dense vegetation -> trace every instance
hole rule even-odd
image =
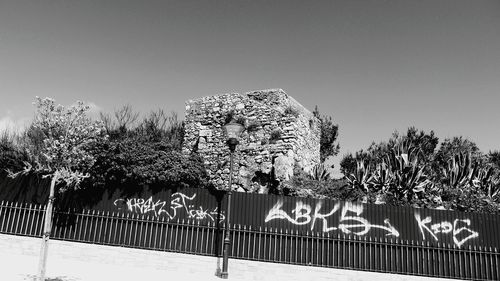
[[[309,174],[298,171],[296,176],[292,181],[283,184],[282,190],[284,194],[322,198],[330,198],[408,206],[497,213],[500,211],[500,181],[499,152],[482,153],[474,142],[462,137],[447,138],[440,143],[434,132],[425,132],[412,127],[403,135],[396,133],[386,142],[374,143],[367,149],[343,156],[339,168],[345,177],[335,180],[326,175],[325,166],[319,165]]]
[[[296,170],[293,180],[280,183],[273,191],[284,195],[349,200],[409,206],[498,213],[500,209],[500,152],[482,153],[473,141],[459,136],[440,141],[433,131],[427,132],[410,127],[405,134],[394,133],[386,142],[373,143],[367,149],[343,156],[339,166],[344,178],[332,179],[329,172],[331,167],[319,164],[310,171]],[[0,133],[0,167],[12,174],[20,171],[29,172],[29,167],[45,167],[45,172],[56,167],[56,163],[62,163],[62,170],[78,171],[77,175],[82,176],[84,186],[101,187],[141,188],[145,186],[155,189],[175,187],[191,187],[210,188],[209,179],[202,160],[197,154],[187,155],[181,153],[184,125],[175,113],[167,114],[162,110],[153,111],[141,118],[128,104],[109,114],[101,113],[100,120],[89,123],[95,132],[75,151],[74,137],[70,137],[58,123],[46,123],[40,114],[25,131],[16,133],[5,131]],[[316,107],[313,114],[321,120],[321,161],[338,154],[338,125],[333,122],[331,117],[322,115]],[[45,119],[51,117],[54,122],[63,118],[55,104],[45,108]],[[88,123],[84,107],[80,107],[74,110]],[[84,154],[88,161],[80,162],[69,161]],[[75,136],[90,133],[81,126]],[[42,100],[38,100],[39,112]]]
[[[37,119],[23,132],[16,133],[4,131],[0,138],[0,164],[4,171],[8,171],[12,175],[29,172],[47,174],[48,170],[40,167],[53,168],[57,157],[59,163],[84,155],[91,160],[91,165],[68,166],[68,171],[79,172],[82,182],[75,187],[100,187],[134,189],[148,187],[154,189],[176,187],[194,187],[209,188],[208,177],[202,161],[196,154],[185,156],[181,152],[183,136],[183,124],[177,117],[176,113],[167,114],[162,110],[152,111],[139,121],[139,114],[133,111],[131,106],[126,105],[115,111],[113,115],[107,114],[101,114],[99,121],[95,121],[102,129],[102,137],[97,138],[83,146],[79,146],[79,155],[73,155],[66,153],[74,151],[76,146],[68,146],[66,141],[62,141],[66,134],[55,135],[54,131],[41,130]],[[60,117],[52,118],[57,107],[53,107],[53,113],[45,114],[46,120],[61,121]],[[54,151],[52,158],[46,156],[51,147],[62,147],[67,149]],[[87,109],[81,108],[81,113],[86,113]],[[37,113],[37,118],[44,117]],[[63,185],[59,185],[60,189],[64,189]],[[55,126],[45,126],[53,129]],[[58,126],[69,128],[72,126]],[[48,164],[47,160],[53,161]],[[47,146],[50,139],[51,144]]]

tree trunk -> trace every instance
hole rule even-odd
[[[58,174],[56,171],[52,178],[50,188],[50,192],[47,207],[45,212],[45,216],[43,234],[39,262],[38,281],[44,281],[45,277],[46,266],[48,251],[48,244],[51,231],[52,219],[53,207],[53,203],[55,198],[54,193],[55,195],[55,185],[57,180]]]

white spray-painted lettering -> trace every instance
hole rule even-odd
[[[164,213],[168,214],[167,210],[165,210],[166,202],[160,200],[154,201],[151,195],[151,197],[147,199],[141,198],[120,199],[114,200],[114,205],[118,207],[118,209],[123,209],[123,205],[126,205],[129,211],[141,214],[145,214],[152,213],[156,216]]]
[[[339,229],[346,233],[351,233],[358,235],[365,235],[369,232],[371,228],[378,228],[384,230],[388,232],[385,236],[392,236],[399,237],[399,233],[390,223],[388,218],[384,219],[384,225],[380,225],[372,224],[366,219],[360,216],[363,211],[363,205],[359,205],[349,204],[346,203],[345,207],[343,208],[341,217],[340,222],[347,221],[353,221],[358,222],[357,224],[339,223]],[[346,216],[348,212],[356,214],[356,216]],[[361,229],[357,232],[351,231],[351,229]]]
[[[159,199],[155,201],[152,196],[147,199],[141,198],[115,199],[114,204],[119,210],[126,208],[128,211],[140,214],[153,214],[156,216],[165,215],[172,219],[176,218],[180,212],[180,210],[184,210],[187,215],[187,218],[201,220],[208,219],[212,221],[215,221],[219,215],[218,208],[209,209],[202,206],[196,206],[193,204],[189,204],[195,199],[196,194],[189,196],[179,192],[172,194],[169,209],[166,208],[168,202]],[[221,210],[219,221],[223,221],[225,219],[224,212]]]
[[[340,230],[346,234],[365,235],[373,228],[378,228],[387,231],[387,236],[392,236],[399,237],[399,233],[390,223],[388,218],[384,220],[384,225],[378,225],[370,223],[367,219],[360,216],[363,211],[363,205],[352,204],[346,203],[342,209],[342,210],[338,226],[328,226],[328,222],[327,218],[331,216],[340,209],[340,204],[338,203],[327,213],[321,213],[322,203],[321,201],[316,204],[314,213],[311,217],[311,206],[300,201],[297,201],[295,208],[290,212],[294,215],[290,216],[283,208],[283,200],[279,200],[268,213],[265,220],[266,223],[275,219],[285,219],[296,225],[302,225],[311,224],[311,230],[313,230],[318,220],[322,223],[322,232],[328,232],[336,230]]]
[[[431,236],[435,241],[439,241],[438,234],[451,234],[454,242],[459,248],[467,241],[471,239],[479,237],[479,233],[467,227],[471,225],[470,219],[455,219],[453,223],[446,221],[431,224],[432,218],[428,216],[424,219],[421,219],[420,213],[415,213],[415,218],[419,227],[423,240],[426,240],[426,233],[431,235]]]

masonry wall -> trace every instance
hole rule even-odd
[[[307,170],[319,162],[319,149],[320,131],[319,120],[308,110],[279,88],[270,90],[255,91],[242,94],[235,93],[204,97],[186,102],[186,120],[183,152],[188,153],[196,151],[203,157],[212,181],[218,188],[223,189],[227,187],[229,175],[229,151],[225,143],[226,139],[222,128],[230,114],[235,118],[243,118],[245,128],[235,155],[234,182],[234,189],[241,192],[258,192],[265,193],[270,181],[275,180],[281,181],[289,179],[293,174],[294,166]]]
[[[221,269],[221,258],[145,250],[52,240],[50,242],[47,269],[47,276],[53,280],[78,280],[82,281],[119,280],[223,280],[215,275]],[[230,259],[229,264],[229,280],[270,280],[274,281],[307,280],[334,280],[338,281],[355,280],[435,280],[450,280],[445,279],[418,277],[414,276],[334,269],[306,266],[301,266]],[[0,261],[2,265],[0,272],[1,279],[10,281],[27,280],[36,274],[41,239],[28,237],[0,234]]]

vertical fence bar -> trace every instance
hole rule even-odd
[[[114,211],[113,211],[110,213],[108,211],[108,215],[110,214],[111,218],[110,219],[110,227],[108,231],[108,235],[107,242],[108,244],[113,245],[116,243],[117,222],[118,220]]]
[[[3,232],[3,222],[6,216],[6,207],[4,207],[4,202],[3,199],[0,203],[0,232]]]
[[[256,235],[255,231],[258,231],[256,230],[252,231],[252,227],[250,226],[249,232],[251,236],[249,236],[253,238],[252,243],[252,253],[250,258],[252,259],[256,259],[256,251],[255,253],[256,245],[256,239],[257,235]]]
[[[22,207],[21,225],[20,226],[19,232],[20,234],[25,235],[27,234],[25,230],[24,230],[26,214],[27,210],[27,203],[22,203],[21,207]]]
[[[8,202],[10,203],[10,207],[8,204],[7,208],[8,206],[8,213],[6,217],[7,217],[6,225],[5,230],[6,233],[11,233],[10,229],[9,225],[10,227],[10,222],[14,208],[13,210],[13,204],[15,203]]]
[[[187,222],[185,226],[185,231],[186,231],[184,235],[182,235],[182,238],[184,238],[184,247],[182,251],[186,252],[188,251],[188,247],[187,247],[190,234],[190,221],[191,220],[187,219]]]
[[[156,247],[156,241],[154,240],[156,233],[153,236],[153,233],[156,229],[156,227],[158,223],[159,217],[150,217],[149,221],[148,219],[149,230],[150,228],[149,235],[149,241],[148,248],[151,249],[155,249]]]
[[[64,214],[64,226],[62,231],[63,231],[61,239],[66,240],[67,240],[67,238],[66,236],[69,231],[70,225],[70,216],[69,211],[65,211]]]
[[[31,236],[32,234],[33,229],[33,225],[35,221],[36,213],[36,208],[33,207],[31,203],[29,205],[29,209],[27,222],[26,227],[27,227],[26,231],[27,235]],[[0,211],[1,213],[1,209]]]

